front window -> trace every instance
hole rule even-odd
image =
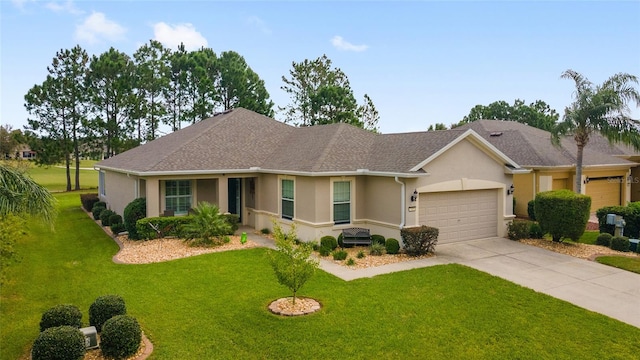
[[[191,207],[191,181],[187,180],[171,180],[165,182],[165,206],[166,210],[173,210],[175,214],[186,214]]]
[[[347,224],[351,222],[350,212],[351,206],[351,181],[337,181],[333,183],[333,216],[335,224]]]
[[[282,207],[281,211],[282,213],[282,218],[292,220],[294,216],[294,180],[285,180],[284,178],[281,182],[281,193]]]

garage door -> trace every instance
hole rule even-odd
[[[605,178],[603,179],[590,179],[586,187],[586,194],[592,197],[592,202],[591,211],[593,212],[605,206],[613,206],[621,204],[621,184],[619,178],[613,178],[609,179]]]
[[[498,203],[498,190],[475,190],[469,191],[430,193],[420,194],[419,205],[419,222],[424,225],[437,227],[439,231],[438,243],[449,243],[459,241],[491,237],[497,236]]]

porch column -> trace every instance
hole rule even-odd
[[[160,212],[160,196],[161,198],[160,189],[160,183],[158,179],[146,179],[146,201],[147,217],[155,217],[159,216]]]
[[[222,177],[218,179],[218,198],[219,204],[218,204],[220,212],[224,213],[228,212],[228,178],[226,177]]]

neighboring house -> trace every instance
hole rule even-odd
[[[527,204],[538,192],[561,189],[574,190],[575,184],[577,147],[572,137],[563,138],[559,146],[553,146],[549,132],[516,122],[495,120],[480,120],[461,126],[456,129],[472,129],[510,158],[525,168],[530,169],[531,173],[514,175],[516,206],[516,215],[527,216]],[[630,201],[640,200],[640,174],[637,167],[640,160],[640,154],[625,146],[611,144],[601,135],[594,133],[584,150],[583,160],[582,193],[592,197],[592,213],[604,206],[623,205]]]
[[[13,152],[15,156],[15,159],[23,159],[27,160],[30,159],[35,159],[36,157],[36,152],[31,150],[31,148],[26,144],[20,144],[15,148]]]
[[[215,116],[98,163],[100,198],[113,210],[121,215],[127,204],[137,197],[146,197],[148,217],[155,217],[170,209],[177,215],[186,213],[200,201],[215,203],[225,212],[238,214],[243,224],[259,229],[271,227],[271,220],[275,218],[285,227],[295,222],[300,239],[311,240],[326,235],[337,236],[344,227],[368,227],[372,233],[400,239],[400,228],[424,224],[440,228],[439,243],[506,235],[506,225],[513,217],[511,188],[514,174],[529,172],[472,130],[457,130],[381,135],[345,124],[337,124],[297,128],[239,107]]]

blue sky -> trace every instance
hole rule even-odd
[[[23,106],[23,96],[33,85],[42,83],[56,51],[80,45],[91,54],[99,54],[112,47],[131,55],[143,43],[155,38],[173,49],[182,40],[189,48],[210,47],[217,53],[228,50],[239,52],[264,81],[273,101],[281,107],[289,103],[289,97],[280,89],[282,76],[288,74],[292,63],[325,55],[347,74],[359,103],[365,93],[370,96],[380,113],[379,129],[385,133],[426,130],[430,124],[441,122],[448,125],[459,121],[473,106],[503,100],[512,103],[517,97],[531,103],[539,98],[561,113],[571,101],[573,82],[559,78],[564,69],[574,69],[599,84],[614,73],[625,72],[640,76],[640,1],[606,2],[551,1],[519,2],[350,1],[346,2],[258,1],[58,1],[0,0],[0,123],[23,129],[28,116]],[[640,119],[640,110],[634,107],[632,116]]]

